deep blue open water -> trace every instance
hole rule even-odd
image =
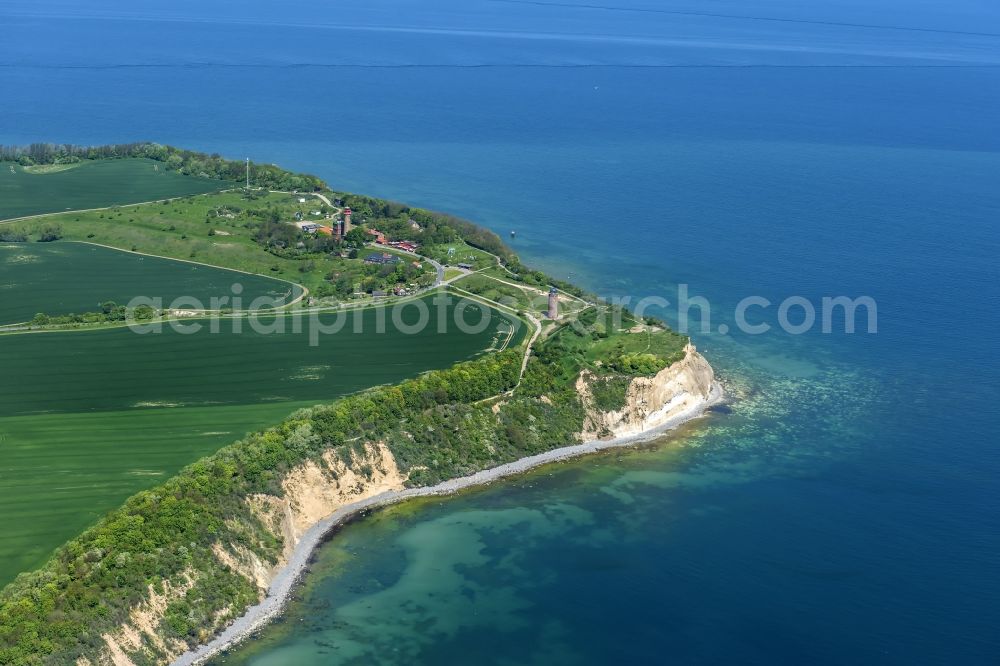
[[[710,332],[691,332],[735,397],[729,407],[650,448],[585,459],[454,498],[393,508],[347,527],[323,551],[287,620],[228,662],[252,664],[790,663],[983,664],[1000,662],[1000,437],[1000,365],[996,344],[1000,235],[1000,6],[984,0],[920,3],[891,0],[800,2],[776,0],[542,2],[358,0],[346,2],[69,2],[9,0],[0,7],[0,142],[112,142],[148,139],[313,171],[337,186],[444,209],[518,236],[513,245],[528,262],[606,295],[676,297],[679,283],[714,305]],[[740,298],[760,294],[776,305],[753,319],[775,324],[777,303],[788,297],[870,296],[878,302],[878,334],[719,334]]]

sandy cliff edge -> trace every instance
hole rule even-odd
[[[576,384],[587,412],[580,444],[559,448],[429,487],[404,488],[405,479],[384,443],[368,444],[364,455],[348,464],[331,457],[323,457],[327,472],[311,462],[297,468],[285,479],[286,498],[259,496],[248,499],[271,529],[284,535],[287,548],[277,564],[271,567],[253,561],[237,569],[261,588],[262,600],[230,624],[210,642],[194,648],[173,659],[172,666],[194,666],[243,641],[280,614],[293,588],[307,567],[311,555],[329,531],[358,513],[414,497],[444,495],[530,470],[538,466],[608,449],[640,443],[700,416],[724,397],[710,364],[689,344],[683,359],[651,377],[633,378],[627,391],[626,405],[619,411],[603,412],[594,409],[584,374]],[[358,475],[355,469],[358,464],[369,464],[376,470],[370,479]],[[246,563],[245,558],[233,559],[233,563]],[[234,558],[235,552],[216,556]]]
[[[590,387],[596,379],[592,372],[584,370],[576,382],[576,389],[584,404],[586,415],[581,440],[612,439],[637,435],[650,430],[654,430],[681,414],[696,408],[709,399],[715,381],[714,370],[692,344],[687,344],[684,358],[651,377],[636,377],[632,379],[626,392],[625,404],[620,410],[604,412],[595,407]]]

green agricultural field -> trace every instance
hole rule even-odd
[[[299,333],[292,330],[293,317],[269,318],[268,324],[286,323],[286,333],[271,335],[253,331],[245,319],[242,334],[232,333],[233,320],[223,320],[216,335],[208,327],[188,336],[165,327],[164,333],[137,334],[126,328],[0,336],[0,406],[0,513],[3,517],[5,538],[0,543],[0,586],[20,572],[40,565],[50,551],[136,491],[155,485],[189,463],[252,430],[277,421],[300,406],[325,401],[375,385],[391,383],[477,355],[507,340],[512,321],[494,312],[489,325],[479,333],[461,333],[453,325],[444,333],[438,333],[436,312],[431,309],[431,325],[409,336],[394,326],[388,312],[386,332],[377,332],[378,312],[368,309],[347,314],[342,332],[322,337],[319,346],[310,346],[307,323]],[[412,303],[402,311],[402,326],[418,322],[418,307]],[[466,321],[474,325],[483,311],[467,307]],[[443,313],[453,322],[454,306],[450,300]],[[336,315],[325,314],[320,321],[331,326]],[[511,343],[519,341],[524,328],[520,326]]]
[[[80,532],[137,491],[166,480],[179,469],[237,439],[245,433],[279,421],[300,406],[306,406],[316,401],[214,407],[134,410],[23,416],[0,416],[0,504],[4,537],[0,542],[0,588],[21,572],[39,567],[54,548]]]
[[[149,159],[117,159],[81,162],[69,168],[54,168],[50,166],[25,168],[13,163],[0,163],[0,220],[40,214],[127,204],[211,192],[231,187],[232,183],[211,179],[188,176],[166,170],[164,164]]]
[[[302,288],[284,281],[186,262],[147,256],[89,244],[59,241],[52,243],[0,243],[0,325],[28,321],[38,312],[55,315],[98,311],[100,303],[111,300],[124,305],[136,295],[163,299],[163,306],[168,308],[176,297],[190,297],[196,299],[209,309],[212,297],[233,297],[233,286],[238,283],[242,289],[240,295],[245,305],[263,295],[283,303],[299,297]],[[183,306],[191,309],[192,303]]]

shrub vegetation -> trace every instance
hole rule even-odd
[[[238,544],[267,561],[276,562],[284,544],[253,513],[246,498],[259,493],[282,496],[282,481],[292,468],[331,452],[346,460],[372,442],[385,442],[411,486],[428,485],[577,442],[585,414],[574,384],[583,368],[605,375],[594,394],[600,408],[620,409],[631,377],[655,372],[682,356],[686,338],[666,331],[627,333],[639,323],[624,309],[598,305],[586,311],[577,324],[564,324],[535,346],[520,382],[522,349],[509,349],[394,385],[374,388],[329,404],[300,411],[278,425],[256,433],[190,465],[165,483],[136,495],[77,538],[60,547],[42,569],[21,576],[0,593],[0,664],[69,664],[86,655],[93,662],[102,645],[101,636],[121,625],[152,588],[190,586],[187,593],[169,602],[161,629],[163,637],[202,642],[258,599],[252,582],[221,565],[211,550],[216,542]],[[553,284],[545,275],[523,267],[495,234],[453,217],[374,198],[336,194],[337,204],[351,206],[356,221],[398,238],[409,238],[431,247],[458,241],[497,256],[520,280],[533,285]],[[0,159],[15,159],[24,164],[53,164],[76,160],[139,156],[159,160],[182,172],[240,181],[244,164],[154,144],[129,144],[88,149],[37,144],[26,149],[0,148]],[[313,177],[290,174],[277,168],[263,170],[268,188],[318,190],[325,185]],[[313,248],[274,242],[285,231],[267,225],[277,221],[266,215],[252,226],[256,243],[313,255]],[[219,209],[215,217],[234,221],[243,211]],[[102,315],[119,317],[119,307],[109,302]],[[145,222],[161,230],[170,222]],[[481,292],[492,285],[469,283]],[[510,289],[496,284],[493,296]],[[280,251],[272,260],[288,259]]]

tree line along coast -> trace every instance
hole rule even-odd
[[[656,320],[642,317],[525,266],[497,235],[462,219],[377,198],[333,191],[316,177],[289,173],[271,165],[260,170],[255,189],[246,189],[247,164],[148,143],[87,149],[39,144],[25,149],[0,148],[0,156],[26,166],[100,160],[150,160],[188,177],[225,180],[224,191],[82,213],[73,212],[0,225],[0,231],[25,235],[15,241],[38,242],[43,225],[59,224],[58,236],[286,279],[304,285],[315,308],[376,302],[380,294],[407,298],[406,288],[445,291],[503,312],[530,332],[478,358],[296,412],[279,424],[251,434],[191,464],[173,478],[138,493],[57,550],[40,569],[22,574],[0,593],[0,662],[15,664],[167,663],[210,641],[264,599],[308,531],[325,517],[386,492],[430,488],[587,442],[619,442],[700,414],[720,397],[712,370],[687,339]],[[348,207],[355,227],[335,237],[296,224],[310,218],[340,222]],[[422,265],[432,262],[458,270],[442,283]],[[106,303],[99,312],[112,319],[121,314],[118,304]],[[372,250],[399,260],[366,262]]]

